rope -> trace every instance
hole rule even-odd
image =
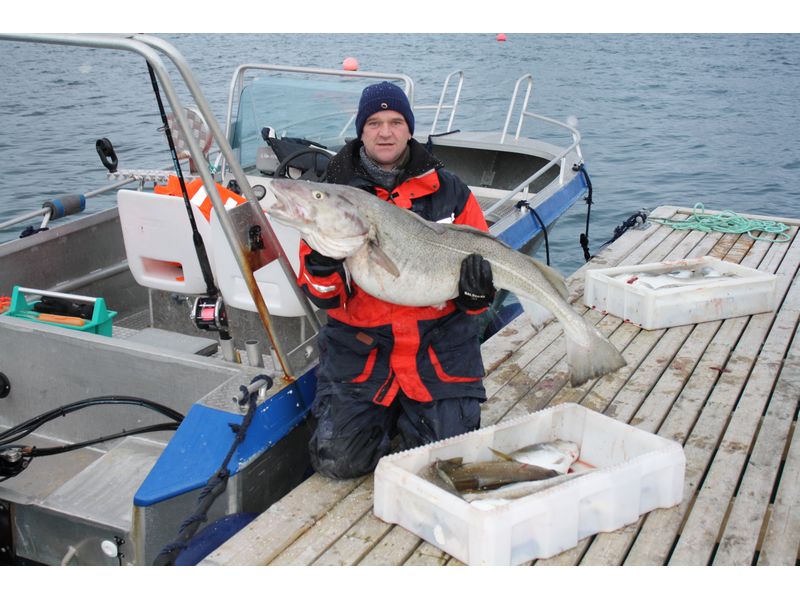
[[[706,215],[702,203],[695,203],[692,215],[684,221],[680,221],[669,219],[658,219],[650,218],[650,221],[660,224],[670,226],[677,230],[693,229],[708,232],[717,232],[739,234],[747,233],[752,239],[757,240],[782,243],[790,241],[791,237],[786,231],[790,228],[786,224],[775,221],[750,219],[743,216],[727,210],[715,215]],[[766,233],[777,235],[774,239],[753,235],[753,231],[762,231]]]
[[[588,191],[587,197],[585,199],[587,210],[585,230],[586,231],[579,236],[579,242],[583,251],[585,262],[589,262],[591,260],[592,256],[589,250],[589,229],[591,209],[593,202],[593,189],[591,181],[583,163],[573,165],[573,170],[581,172],[587,185]]]
[[[530,210],[535,219],[538,223],[543,233],[545,246],[546,258],[546,264],[550,267],[550,249],[547,229],[543,221],[535,209],[529,204],[527,200],[522,200],[516,203],[515,208],[520,209],[525,208]]]
[[[237,448],[244,440],[248,429],[255,415],[258,390],[249,394],[247,386],[241,385],[240,390],[248,401],[248,411],[240,424],[229,423],[229,427],[236,434],[234,440],[220,467],[211,477],[200,491],[198,497],[195,511],[180,524],[177,538],[163,547],[161,551],[154,561],[154,566],[169,566],[173,565],[179,554],[188,547],[189,542],[196,532],[201,524],[207,521],[207,514],[217,497],[225,491],[230,474],[227,466],[233,457]],[[266,375],[259,375],[251,380],[252,384],[259,380],[265,380],[267,389],[272,388],[272,379]]]

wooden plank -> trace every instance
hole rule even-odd
[[[491,337],[491,343],[482,343],[481,350],[482,359],[487,376],[492,373],[527,342],[536,332],[527,318],[516,318]]]
[[[201,565],[264,565],[269,563],[298,538],[343,498],[359,485],[363,479],[337,481],[317,475],[310,478],[264,512],[251,523],[202,561]]]
[[[445,565],[449,557],[445,552],[427,543],[422,543],[403,564],[406,566],[441,566]]]
[[[751,455],[747,461],[744,476],[738,488],[731,513],[714,558],[714,565],[734,565],[751,564],[755,556],[758,540],[769,505],[771,493],[774,487],[792,421],[796,413],[800,394],[800,377],[798,373],[800,349],[800,336],[796,336],[788,352],[754,444]],[[800,286],[797,286],[796,309],[786,308],[789,297],[782,310],[788,321],[795,326],[800,319]]]
[[[781,477],[758,561],[758,565],[796,565],[800,557],[798,553],[800,549],[800,428],[795,420],[793,426],[794,430]],[[800,371],[797,367],[795,373]]]
[[[358,564],[366,566],[395,565],[404,563],[416,550],[421,545],[422,540],[414,534],[399,526],[392,526],[389,532],[366,554],[360,560]]]
[[[350,529],[351,525],[366,513],[372,511],[373,497],[373,477],[367,477],[353,490],[319,519],[293,543],[284,550],[271,564],[276,565],[308,565],[313,563],[337,540]]]
[[[670,560],[670,564],[707,564],[711,557],[722,526],[722,515],[715,508],[732,497],[755,433],[755,429],[779,372],[780,362],[783,358],[797,322],[796,312],[800,295],[800,279],[791,288],[787,298],[777,316],[768,313],[752,316],[746,331],[762,332],[767,336],[740,400],[736,405],[708,472]],[[800,254],[800,242],[795,241],[778,271],[792,278],[795,274]]]
[[[374,516],[371,511],[362,516],[344,535],[312,564],[317,565],[342,566],[357,564],[388,532],[392,526]],[[392,564],[399,564],[403,559],[402,555]]]
[[[484,382],[489,400],[482,405],[481,425],[494,424],[507,413],[509,408],[540,379],[542,373],[547,371],[558,359],[563,350],[560,337],[562,330],[558,323],[551,322],[506,363],[493,372]]]

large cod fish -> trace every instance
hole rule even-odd
[[[457,296],[461,263],[468,254],[478,253],[490,262],[495,288],[509,290],[519,297],[527,311],[526,300],[544,308],[558,319],[565,333],[570,382],[574,386],[618,369],[626,364],[617,349],[596,329],[575,312],[566,300],[568,293],[563,278],[553,269],[511,248],[491,235],[467,226],[429,222],[415,214],[353,187],[293,180],[273,180],[271,186],[277,201],[265,210],[278,222],[297,229],[312,248],[329,257],[343,259],[352,280],[372,296],[392,303],[411,306],[438,306]]]

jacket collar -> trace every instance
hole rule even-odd
[[[360,148],[363,144],[358,138],[347,143],[337,155],[332,158],[328,166],[327,182],[332,183],[351,185],[355,184],[360,187],[358,180],[363,180],[370,188],[374,183],[369,179],[365,170],[361,167],[359,153]],[[409,179],[419,177],[435,169],[444,168],[444,164],[428,152],[419,142],[412,138],[409,142],[409,146],[411,153],[409,160],[397,185]]]

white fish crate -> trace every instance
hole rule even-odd
[[[587,271],[585,278],[584,304],[594,309],[604,311],[633,323],[645,329],[657,329],[774,311],[777,301],[777,276],[708,256],[698,258],[600,269]]]
[[[579,540],[597,533],[612,531],[634,522],[643,514],[655,509],[671,507],[680,503],[683,495],[685,456],[680,444],[640,430],[577,404],[565,403],[520,418],[382,458],[375,471],[374,490],[374,513],[382,520],[400,525],[468,565],[516,565],[533,559],[550,557],[577,545]],[[580,461],[596,467],[586,474],[499,506],[480,508],[418,476],[432,461],[463,457],[464,463],[496,459],[489,448],[509,453],[523,446],[556,439],[577,442],[580,447]]]

